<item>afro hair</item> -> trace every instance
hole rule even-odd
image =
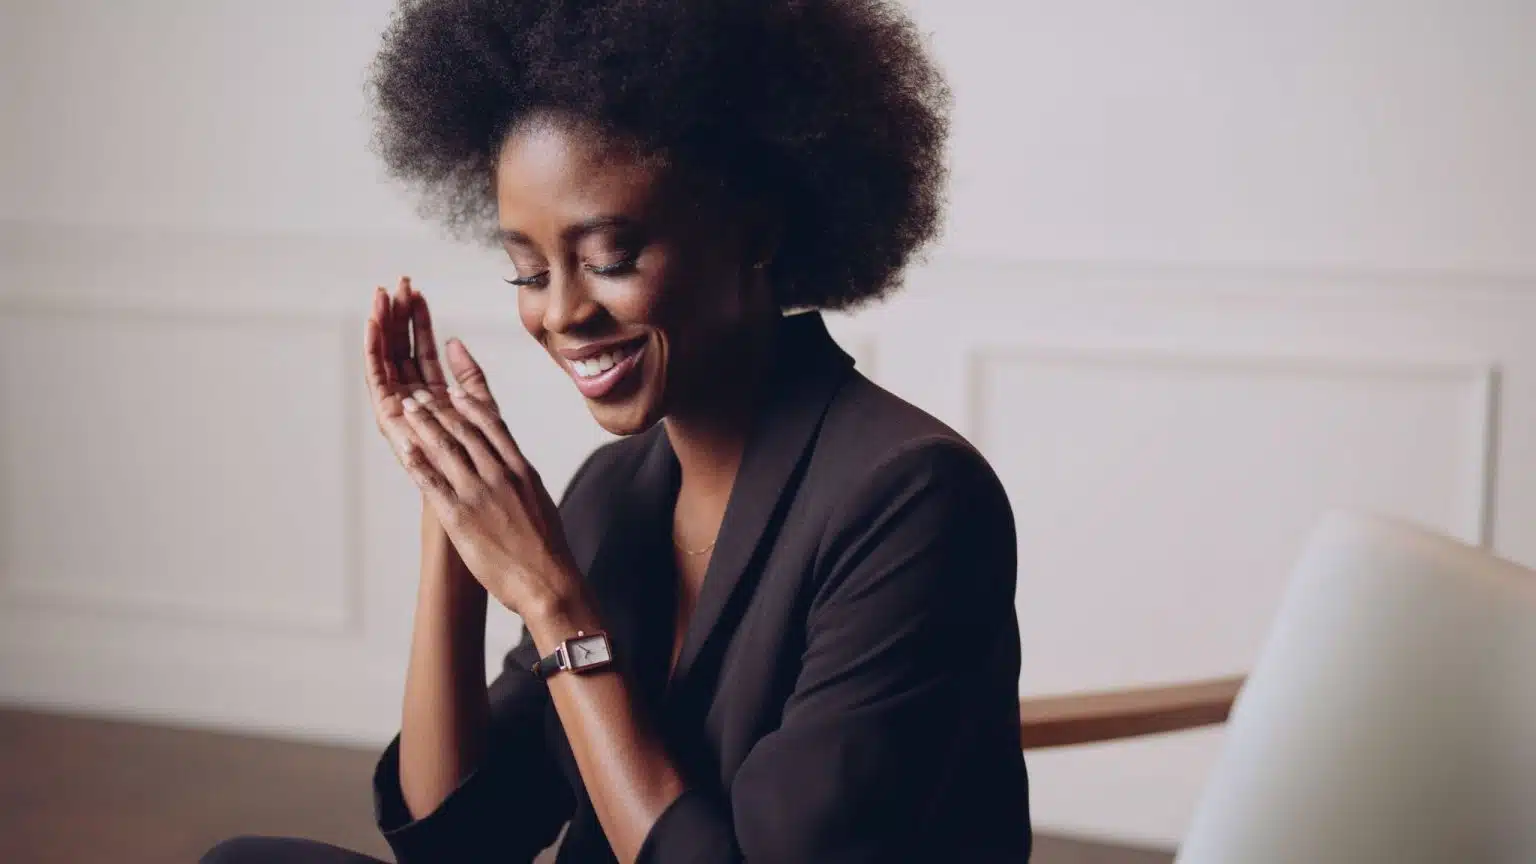
[[[490,236],[495,225],[494,158],[510,130],[534,113],[550,111],[572,116],[718,185],[737,200],[769,201],[785,218],[770,272],[779,306],[848,309],[894,291],[912,254],[937,234],[942,216],[949,92],[910,20],[897,4],[883,0],[404,0],[397,9],[371,71],[376,148],[392,174],[420,189],[425,210],[460,232]]]

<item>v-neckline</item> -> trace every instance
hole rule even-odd
[[[702,584],[678,649],[678,580],[682,577],[671,544],[671,523],[681,485],[681,466],[660,423],[646,434],[651,439],[615,505],[613,532],[600,541],[587,576],[616,602],[611,617],[632,639],[635,655],[635,673],[647,675],[660,701],[670,700],[688,689],[702,660],[707,668],[743,599],[753,590],[761,563],[798,472],[804,469],[807,450],[830,400],[852,366],[852,359],[832,341],[818,313],[786,317],[780,333],[783,343],[745,447]],[[656,581],[640,576],[655,567],[666,578]]]

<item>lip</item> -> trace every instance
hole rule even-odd
[[[559,349],[557,353],[568,361],[583,360],[606,353],[622,347],[632,345],[643,341],[646,337],[640,336],[594,343],[576,348]]]
[[[648,343],[643,342],[631,353],[612,367],[596,376],[585,378],[578,375],[572,361],[584,359],[609,351],[618,346],[628,344],[633,340],[626,342],[615,342],[600,346],[600,350],[592,351],[585,348],[570,352],[577,355],[573,357],[563,350],[559,353],[567,359],[564,365],[568,374],[584,397],[593,400],[599,399],[611,392],[637,369],[647,350]]]

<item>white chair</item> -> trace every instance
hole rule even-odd
[[[1237,693],[1221,758],[1204,793],[1177,859],[1180,864],[1528,864],[1536,863],[1536,572],[1442,536],[1406,524],[1357,514],[1334,513],[1318,526],[1296,568],[1260,659],[1248,677],[1172,688],[1027,701],[1021,705],[1022,737],[1027,748],[1082,743],[1221,722]]]

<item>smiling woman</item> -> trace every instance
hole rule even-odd
[[[1026,861],[1030,846],[1026,777],[1018,739],[1019,634],[1014,607],[1015,532],[1009,503],[989,464],[958,433],[865,379],[827,333],[819,310],[850,308],[886,295],[939,222],[948,93],[899,7],[881,0],[415,0],[400,6],[374,70],[380,152],[396,175],[421,187],[431,213],[504,247],[522,325],[582,394],[596,422],[622,438],[592,453],[556,503],[520,450],[468,348],[451,340],[440,358],[426,299],[408,281],[374,295],[364,350],[378,424],[423,496],[421,575],[401,729],[374,776],[379,826],[401,862],[528,861],[566,828],[559,862],[885,862],[962,854],[975,861]],[[243,838],[216,847],[206,862],[359,861],[355,854],[296,840]],[[521,616],[526,631],[488,691],[483,667],[486,605],[493,600]]]

